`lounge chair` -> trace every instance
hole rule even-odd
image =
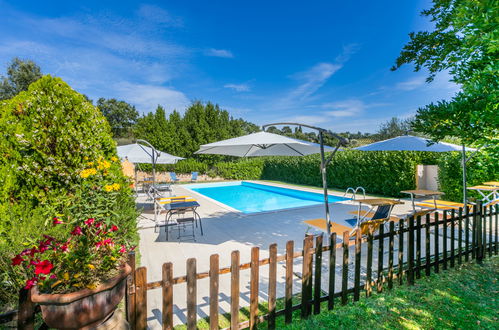
[[[179,179],[177,177],[175,172],[169,172],[170,178],[173,183],[175,183],[179,181]]]
[[[192,172],[191,175],[191,182],[196,182],[198,178],[198,172]]]

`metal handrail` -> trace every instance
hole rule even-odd
[[[354,194],[355,192],[355,196],[360,189],[363,193],[364,200],[366,197],[366,193],[364,188],[360,186],[356,188]]]
[[[352,187],[348,187],[345,192],[343,196],[345,197],[351,189],[352,193],[352,199],[355,199],[356,195],[356,190]]]

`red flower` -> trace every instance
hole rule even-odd
[[[34,247],[29,250],[29,254],[32,258],[37,252],[39,252],[37,248],[35,247]]]
[[[31,279],[26,281],[25,289],[29,290],[30,289],[35,285],[37,284],[37,279],[38,278],[34,277]]]
[[[126,247],[123,245],[121,245],[121,247],[119,251],[121,253],[126,253],[127,251]]]
[[[75,236],[82,235],[82,231],[81,227],[77,226],[76,226],[71,233],[71,235]]]
[[[66,252],[68,249],[68,243],[64,243],[66,244],[62,244],[60,247],[60,249],[62,252]]]
[[[15,266],[20,264],[25,260],[20,256],[22,255],[17,255],[13,258],[12,259],[12,265]]]
[[[36,275],[43,274],[49,274],[51,271],[53,267],[52,263],[48,260],[45,260],[40,262],[35,265],[35,273]]]
[[[102,225],[102,222],[99,222],[95,223],[95,228],[99,229]]]
[[[92,225],[94,223],[95,219],[94,218],[90,218],[84,221],[84,223],[88,226]]]
[[[112,226],[109,231],[112,232],[114,232],[118,230],[118,227],[116,225],[112,225]]]
[[[115,244],[112,241],[112,239],[105,239],[105,240],[98,242],[95,244],[96,248],[100,248],[102,246],[111,245]]]
[[[51,274],[53,275],[50,275],[50,279],[57,279],[57,276],[55,274]]]
[[[62,224],[63,222],[59,219],[56,217],[54,217],[53,220],[52,225],[53,223],[53,227],[54,226],[58,224]]]

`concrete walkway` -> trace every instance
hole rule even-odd
[[[285,253],[286,242],[292,239],[295,243],[295,250],[301,250],[305,233],[317,234],[321,233],[302,222],[307,219],[324,218],[324,205],[248,215],[234,212],[198,194],[189,191],[177,184],[174,188],[174,195],[189,195],[195,197],[201,205],[198,210],[203,222],[204,236],[196,231],[196,241],[184,241],[180,242],[176,239],[175,230],[171,230],[170,240],[166,242],[165,227],[155,230],[151,202],[147,202],[145,196],[139,196],[137,200],[138,204],[146,207],[139,221],[141,265],[147,267],[147,282],[161,280],[161,264],[172,261],[174,276],[183,276],[186,272],[186,259],[197,258],[197,272],[209,271],[209,257],[213,254],[219,254],[221,268],[230,266],[230,251],[239,250],[241,263],[250,262],[250,249],[255,246],[260,247],[260,259],[267,257],[269,244],[277,243],[279,255]],[[148,324],[151,329],[161,329],[161,289],[148,290]],[[186,284],[174,285],[174,324],[186,323]],[[349,211],[357,210],[357,204],[348,201],[331,204],[332,221],[352,227],[345,219],[353,218]],[[202,279],[197,282],[198,319],[209,315],[209,279]],[[220,275],[219,296],[221,314],[230,311],[230,274]],[[240,275],[241,307],[249,306],[249,270],[243,270]],[[260,300],[267,301],[268,266],[260,267]],[[284,281],[285,270],[284,263],[279,263],[277,268],[278,278],[277,293],[279,298],[284,296]],[[295,277],[294,292],[300,292],[301,258],[297,258],[294,267]],[[394,214],[406,214],[410,209],[410,203],[406,203],[395,207]],[[327,290],[327,270],[325,273],[322,288]],[[341,256],[337,255],[337,270],[341,271]],[[319,190],[290,186],[295,189],[319,192]],[[322,263],[327,266],[327,255]],[[353,252],[349,260],[353,261]],[[337,290],[341,289],[338,282]]]

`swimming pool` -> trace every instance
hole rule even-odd
[[[323,194],[273,186],[242,181],[243,182],[232,182],[200,184],[192,184],[184,186],[189,189],[246,214],[268,211],[272,211],[314,205],[319,205],[324,203]],[[329,195],[329,202],[331,203],[348,200],[347,198]]]

